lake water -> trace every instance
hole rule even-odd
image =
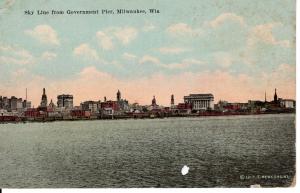
[[[107,187],[248,187],[252,184],[260,184],[264,186],[290,186],[295,172],[295,114],[283,114],[281,115],[264,115],[220,117],[176,118],[135,120],[107,120],[14,124],[0,124],[0,187],[5,188],[43,188]],[[190,169],[188,174],[183,176],[180,169],[186,164]]]

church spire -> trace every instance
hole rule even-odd
[[[152,101],[152,106],[156,106],[157,104],[156,103],[156,99],[154,95]]]
[[[277,93],[277,89],[275,88],[274,101],[276,104],[278,100]]]
[[[40,105],[42,107],[47,107],[48,103],[47,102],[47,97],[45,88],[43,88],[43,92]]]

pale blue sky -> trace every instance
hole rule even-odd
[[[271,90],[275,85],[261,85],[262,81],[270,80],[279,74],[277,70],[287,70],[286,75],[291,79],[287,80],[282,74],[281,78],[286,82],[278,81],[284,84],[277,87],[287,88],[288,81],[294,84],[295,52],[295,0],[226,0],[222,1],[212,0],[162,0],[158,1],[132,0],[127,1],[113,0],[108,1],[84,0],[68,1],[50,0],[1,0],[0,21],[0,58],[0,79],[4,84],[0,91],[4,92],[5,88],[16,86],[14,82],[15,76],[23,76],[22,82],[29,82],[36,77],[41,77],[47,81],[56,80],[66,81],[75,79],[84,69],[92,66],[97,71],[106,73],[119,80],[136,80],[158,74],[169,76],[187,73],[212,73],[220,71],[225,72],[234,77],[245,76],[253,78],[252,84],[257,84],[259,92],[263,90]],[[143,9],[156,8],[160,10],[160,14],[130,15],[55,15],[36,15],[30,16],[24,15],[24,10],[68,10],[123,9]],[[286,97],[293,97],[294,92],[289,87],[289,93]],[[265,77],[273,73],[278,73],[270,77]]]

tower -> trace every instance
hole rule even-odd
[[[117,96],[117,101],[120,101],[121,99],[121,93],[118,89]]]
[[[47,101],[47,97],[45,88],[43,88],[43,92],[40,105],[42,107],[47,107],[47,103],[48,105]]]
[[[155,96],[153,96],[152,102],[152,106],[157,106]]]
[[[174,106],[174,95],[172,93],[171,98],[171,107]]]
[[[266,90],[265,93],[265,104],[267,102],[266,95]]]
[[[275,87],[274,101],[276,104],[278,102],[277,91]]]

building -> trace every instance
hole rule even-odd
[[[18,112],[25,110],[23,109],[30,108],[31,106],[31,102],[26,100],[23,101],[22,98],[18,98],[14,96],[10,97],[12,98],[4,97],[0,96],[0,109],[3,109],[9,112],[14,111],[20,111]]]
[[[101,101],[85,101],[80,104],[82,110],[86,111],[90,111],[92,113],[98,113],[101,107]]]
[[[18,98],[17,100],[16,109],[17,111],[21,111],[23,108],[23,102],[22,98]]]
[[[119,101],[121,100],[121,93],[118,89],[117,94],[117,98],[116,96],[118,102]]]
[[[295,100],[289,99],[282,99],[280,102],[280,106],[284,108],[295,108],[295,102],[296,104]]]
[[[31,102],[26,100],[24,100],[23,103],[23,107],[24,109],[31,108]]]
[[[10,103],[9,108],[10,109],[8,110],[13,111],[17,110],[17,106],[18,100],[15,96],[12,96],[9,100],[9,105]]]
[[[154,95],[151,103],[151,106],[155,107],[158,106],[156,102],[156,99]]]
[[[117,102],[118,101],[107,101],[105,102],[101,102],[101,110],[102,114],[107,115],[114,115],[116,111],[119,111],[119,106]]]
[[[7,110],[7,112],[10,108],[10,101],[8,97],[3,97],[2,100],[3,109]]]
[[[72,118],[75,119],[73,118],[77,119],[76,118],[78,119],[87,118],[87,119],[91,117],[91,113],[92,112],[83,110],[77,109],[72,109],[70,113]]]
[[[187,103],[192,104],[192,110],[203,110],[214,109],[214,96],[211,94],[191,94],[188,96],[184,96],[184,102]]]
[[[129,112],[130,110],[129,104],[127,100],[126,99],[122,99],[121,96],[121,92],[118,90],[116,95],[117,101],[119,108],[119,110]]]
[[[3,97],[1,95],[0,97],[0,109],[3,109],[4,107]]]
[[[47,97],[45,88],[43,88],[43,92],[41,100],[40,107],[47,107],[48,103],[47,101]]]
[[[180,103],[177,105],[176,112],[177,113],[181,113],[190,114],[192,109],[192,104],[190,103]]]
[[[171,98],[171,100],[170,105],[171,103],[170,107],[173,108],[175,107],[174,95],[172,93]]]
[[[58,95],[57,98],[57,104],[58,108],[63,108],[63,107],[67,109],[69,109],[73,108],[73,95],[65,94],[61,94],[63,95]]]

